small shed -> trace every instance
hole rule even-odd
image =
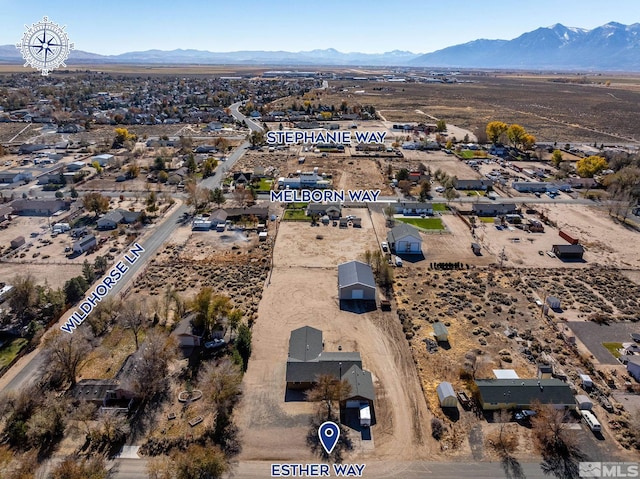
[[[593,383],[592,380],[589,375],[584,374],[580,374],[579,376],[581,381],[582,386],[585,390],[589,390],[593,387]]]
[[[16,249],[25,244],[25,238],[22,236],[18,236],[10,242],[11,249]]]
[[[537,375],[538,379],[547,379],[552,378],[553,372],[553,368],[551,365],[543,364],[539,364],[538,367],[538,373]]]
[[[556,310],[561,308],[561,302],[557,297],[553,296],[547,296],[546,301],[547,305],[552,309]]]
[[[586,395],[576,395],[575,398],[578,409],[583,410],[591,410],[593,406],[593,403],[590,398]]]
[[[359,228],[361,227],[361,223],[362,219],[357,217],[351,220],[352,222],[352,226],[355,227]]]
[[[268,236],[267,232],[263,232],[265,231],[258,233],[259,241],[266,241]]]
[[[434,335],[437,341],[442,342],[447,342],[448,340],[448,331],[446,327],[443,323],[439,322],[435,322],[434,324],[433,322]]]
[[[342,228],[347,228],[348,226],[348,220],[345,218],[340,218],[339,221],[339,227]]]
[[[456,395],[452,385],[448,382],[441,382],[436,388],[440,404],[442,408],[456,408],[458,403]]]

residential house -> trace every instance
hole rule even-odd
[[[95,235],[89,235],[84,237],[73,243],[72,248],[73,252],[77,254],[81,254],[85,252],[89,251],[97,246],[97,241]]]
[[[351,390],[348,397],[342,399],[340,403],[342,417],[347,414],[349,409],[360,407],[363,402],[371,407],[372,425],[375,420],[375,413],[373,407],[375,397],[372,377],[370,373],[362,369],[362,363],[360,353],[356,352],[323,352],[324,344],[321,330],[307,326],[291,331],[286,369],[286,389],[308,389],[314,386],[320,376],[327,375],[344,380],[350,384]]]
[[[460,180],[456,179],[453,187],[457,190],[478,190],[485,191],[488,189],[493,187],[494,181],[487,179],[476,179]]]
[[[390,230],[387,235],[387,240],[391,251],[397,254],[419,254],[422,252],[421,245],[422,240],[418,229],[411,225],[405,223],[401,223]]]
[[[225,208],[224,210],[227,214],[228,220],[235,220],[239,219],[244,216],[245,217],[253,216],[260,220],[266,220],[269,215],[269,206],[253,205],[255,206],[240,208]]]
[[[75,399],[83,401],[91,402],[106,408],[116,406],[130,407],[131,401],[135,399],[135,395],[132,391],[121,386],[119,380],[115,379],[81,379],[75,386],[72,391],[72,395]]]
[[[433,215],[433,204],[428,202],[417,202],[399,201],[394,205],[397,214],[402,214],[406,216]]]
[[[628,372],[636,381],[640,382],[640,356],[633,355],[635,356],[629,356],[626,366]]]
[[[32,173],[28,171],[5,171],[0,173],[0,183],[11,183],[9,184],[17,183],[21,181],[27,182],[31,181],[32,177]]]
[[[309,203],[306,210],[306,215],[309,216],[315,215],[320,216],[327,216],[331,219],[339,219],[341,216],[341,205],[338,203],[329,203],[325,204],[319,203]]]
[[[219,224],[225,224],[226,221],[228,217],[228,212],[222,209],[218,209],[214,211],[213,211],[209,217],[209,221],[211,222],[211,227],[215,227]]]
[[[222,130],[223,124],[217,121],[213,121],[209,123],[208,123],[205,129],[208,131],[218,131]]]
[[[515,204],[511,203],[474,203],[472,206],[472,211],[475,215],[480,216],[499,216],[509,214],[513,214],[517,213],[517,209]]]
[[[67,171],[73,172],[78,171],[85,167],[86,165],[84,162],[80,161],[76,161],[70,163],[66,165]]]
[[[251,181],[252,173],[250,172],[234,172],[233,175],[233,180],[235,184],[243,184],[248,185]]]
[[[176,337],[178,343],[181,348],[187,348],[185,349],[196,347],[201,345],[202,341],[202,337],[193,333],[193,330],[191,320],[186,318],[179,322],[176,328],[172,331],[172,335]]]
[[[70,201],[58,199],[19,199],[12,202],[11,205],[15,214],[23,216],[50,216],[59,211],[65,210],[69,210],[71,205]]]
[[[89,163],[92,164],[96,162],[102,167],[104,167],[108,165],[115,158],[114,155],[108,154],[99,154],[101,155],[96,155],[90,158]]]
[[[550,404],[559,409],[576,407],[573,394],[569,385],[561,380],[552,378],[553,379],[480,379],[475,381],[479,393],[480,403],[483,410],[513,409],[531,409],[533,403]]]
[[[375,301],[376,297],[376,284],[371,267],[367,264],[357,261],[351,261],[338,265],[338,293],[340,301],[347,300],[356,300]]]
[[[543,193],[548,191],[550,184],[545,182],[512,182],[512,188],[519,192],[538,192]]]

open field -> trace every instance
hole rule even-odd
[[[524,77],[506,75],[460,76],[475,83],[441,84],[405,84],[388,88],[382,93],[371,94],[373,88],[381,85],[376,82],[358,81],[359,87],[366,93],[355,95],[351,92],[341,92],[343,88],[351,89],[354,85],[353,81],[333,81],[329,84],[339,92],[322,94],[321,102],[339,104],[343,100],[364,105],[373,105],[390,121],[419,121],[434,122],[426,115],[443,119],[449,123],[475,131],[479,128],[483,130],[487,122],[494,120],[521,124],[541,141],[627,143],[640,141],[638,134],[640,115],[636,107],[640,98],[639,79],[631,78],[624,82],[613,80],[615,88],[598,85],[551,82],[550,78],[530,76]],[[416,113],[420,109],[424,114]]]
[[[394,315],[378,311],[356,314],[339,309],[336,286],[337,264],[357,258],[367,249],[376,249],[376,238],[367,210],[353,209],[349,212],[363,218],[362,229],[341,229],[328,226],[313,227],[300,223],[280,223],[274,254],[274,268],[259,307],[259,320],[254,326],[252,359],[244,379],[244,396],[235,413],[244,444],[241,460],[271,459],[288,460],[313,459],[305,443],[309,417],[316,406],[305,402],[285,401],[285,374],[287,347],[290,331],[306,324],[323,330],[326,351],[337,351],[340,345],[344,351],[360,351],[364,368],[372,372],[376,391],[376,414],[378,422],[372,429],[374,448],[366,446],[353,434],[355,449],[353,457],[397,458],[426,457],[433,446],[428,431],[428,419],[413,363]],[[278,437],[277,444],[268,439]]]

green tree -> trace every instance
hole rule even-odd
[[[502,136],[505,135],[508,129],[508,125],[506,123],[499,121],[492,121],[487,124],[486,129],[486,133],[489,140],[494,144],[500,143]]]
[[[196,171],[197,167],[194,154],[193,153],[189,153],[186,160],[185,165],[189,173],[192,174]]]
[[[160,171],[158,175],[158,181],[163,184],[167,182],[169,177],[168,173],[165,171]]]
[[[262,145],[264,142],[264,135],[262,132],[258,131],[253,131],[249,137],[249,141],[252,147],[256,147]]]
[[[88,284],[84,276],[77,276],[65,282],[64,288],[64,292],[68,302],[71,304],[75,303],[81,299],[88,288]]]
[[[431,184],[429,180],[422,180],[420,183],[420,193],[419,197],[420,201],[424,202],[425,200],[429,198],[431,188]]]
[[[55,193],[55,197],[59,199],[62,199],[64,197],[64,193],[61,191],[56,191]]]
[[[225,198],[224,194],[220,188],[215,188],[215,189],[211,191],[211,195],[210,200],[214,203],[219,207],[226,202],[226,198]]]
[[[410,179],[409,178],[409,173],[408,169],[404,168],[401,168],[396,174],[396,180],[401,181]]]
[[[89,211],[94,212],[96,217],[103,213],[106,213],[108,210],[110,201],[108,197],[104,196],[97,192],[91,192],[83,195],[83,204],[85,208]]]
[[[92,284],[95,279],[95,272],[94,268],[89,262],[86,258],[83,263],[82,272],[84,278],[87,283],[88,284]]]
[[[166,169],[166,165],[165,160],[162,156],[155,157],[153,169],[159,171],[163,171]]]
[[[563,156],[561,151],[557,149],[555,149],[552,154],[551,161],[553,165],[557,168],[559,167],[563,160]]]
[[[77,196],[79,196],[77,191],[75,187],[72,186],[70,189],[70,197],[74,199],[79,197]]]
[[[608,164],[605,158],[598,156],[593,155],[582,159],[578,160],[576,164],[576,170],[579,176],[585,178],[591,178],[595,175],[608,168]]]
[[[444,132],[447,130],[446,121],[441,119],[436,122],[436,127],[435,131],[438,132]]]
[[[98,161],[94,161],[91,166],[95,169],[97,174],[101,176],[103,171],[103,169],[101,165],[100,165]]]
[[[36,287],[35,278],[30,274],[25,275],[20,275],[15,277],[12,282],[13,288],[9,300],[9,304],[13,312],[22,320],[30,317],[33,312],[32,309],[38,304],[39,298],[38,292]]]
[[[238,329],[238,334],[235,345],[238,352],[243,362],[242,366],[242,370],[245,372],[248,366],[248,361],[251,355],[252,345],[251,347],[252,335],[251,330],[246,324],[241,324]]]

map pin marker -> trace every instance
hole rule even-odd
[[[337,424],[331,421],[327,421],[320,425],[318,431],[319,439],[324,449],[328,455],[332,452],[336,445],[340,435],[340,430]]]

